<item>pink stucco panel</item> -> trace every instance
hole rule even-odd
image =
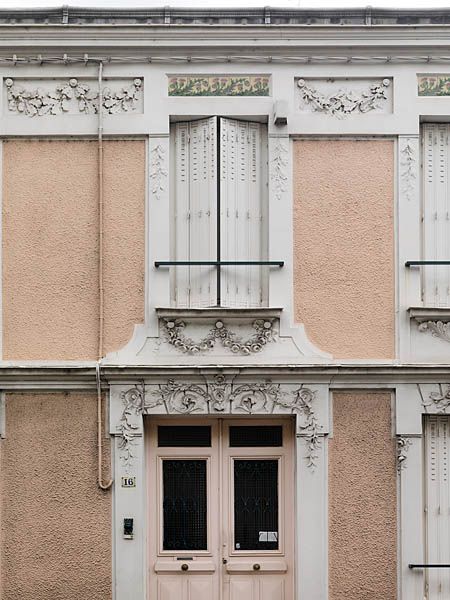
[[[304,323],[309,337],[320,348],[331,353],[336,358],[388,359],[394,357],[394,173],[393,142],[368,140],[299,140],[294,142],[294,282],[296,321]]]
[[[391,393],[355,393],[335,393],[333,397],[333,434],[329,444],[329,600],[397,600],[397,479],[395,453],[391,416]]]
[[[111,492],[102,492],[97,486],[96,395],[80,393],[29,394],[7,394],[6,403],[7,437],[0,442],[2,457],[0,468],[2,521],[1,526],[1,600],[78,600],[83,599],[110,600],[112,595],[111,514]],[[105,472],[109,473],[108,443],[105,452]]]
[[[98,269],[98,212],[97,143],[93,141],[13,141],[4,142],[3,227],[3,331],[4,359],[97,359],[99,316]],[[134,324],[144,322],[144,226],[145,146],[143,141],[109,141],[105,143],[104,164],[104,284],[105,294],[104,317],[104,352],[121,348],[131,337]]]

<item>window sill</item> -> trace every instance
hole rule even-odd
[[[192,319],[204,319],[224,317],[232,319],[279,319],[283,309],[270,307],[260,308],[229,308],[223,307],[201,308],[187,308],[157,307],[155,310],[158,318],[175,320],[179,318]]]
[[[423,323],[429,321],[433,321],[450,322],[450,307],[410,307],[408,311],[410,318],[413,319],[419,323]]]

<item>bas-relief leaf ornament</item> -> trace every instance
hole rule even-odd
[[[307,83],[305,79],[300,79],[296,82],[300,92],[300,97],[303,102],[311,106],[313,112],[319,112],[333,116],[339,117],[343,117],[354,114],[364,114],[380,108],[383,102],[388,100],[386,91],[390,84],[390,79],[384,79],[379,83],[371,85],[366,91],[360,92],[341,90],[329,95],[326,95]]]
[[[396,442],[397,446],[397,469],[399,473],[406,467],[407,456],[409,449],[412,444],[411,440],[402,436],[397,436]]]
[[[274,149],[274,154],[271,163],[271,172],[270,176],[272,184],[273,194],[276,200],[280,200],[287,189],[288,177],[287,173],[288,159],[288,150],[284,141],[278,140]]]
[[[432,336],[437,337],[445,341],[450,342],[450,322],[436,321],[427,321],[419,324],[418,330],[421,332],[431,332]]]
[[[181,76],[173,76],[169,77],[168,86],[168,96],[229,96],[238,97],[269,96],[270,92],[270,78],[267,76],[236,75],[232,76],[228,75],[196,76],[185,75]]]
[[[186,325],[185,322],[178,320],[163,320],[162,324],[167,342],[182,353],[193,355],[204,353],[213,349],[217,341],[224,347],[230,350],[233,354],[248,355],[260,352],[267,344],[275,340],[274,320],[255,320],[252,325],[256,333],[246,340],[243,340],[228,328],[222,321],[218,320],[210,330],[206,336],[197,342],[186,336],[183,332]]]
[[[72,111],[84,114],[96,114],[98,110],[98,91],[92,91],[87,83],[80,83],[77,78],[72,78],[65,82],[58,84],[53,92],[38,88],[34,90],[28,90],[16,84],[12,78],[6,78],[5,83],[7,91],[8,111],[32,117],[50,115],[60,115]],[[134,111],[142,91],[142,79],[135,79],[130,86],[123,87],[117,91],[113,91],[109,88],[104,88],[102,104],[104,111],[110,114],[115,114]]]
[[[120,436],[119,446],[121,459],[126,471],[128,472],[133,462],[134,458],[133,449],[134,437],[140,433],[140,426],[137,422],[141,415],[144,407],[145,387],[143,383],[135,385],[133,388],[121,393],[121,399],[124,407],[117,430]]]
[[[157,144],[151,151],[150,177],[151,181],[151,190],[156,199],[159,201],[166,188],[165,184],[168,174],[167,170],[165,168],[166,153],[164,148],[161,144]]]
[[[423,397],[422,400],[422,404],[425,409],[430,406],[434,407],[438,413],[446,413],[448,408],[450,407],[450,385],[447,385],[445,390],[442,385],[443,384],[439,384],[439,392],[431,392],[427,398]]]
[[[400,152],[400,165],[401,167],[400,176],[402,191],[406,199],[410,201],[414,196],[416,184],[416,174],[415,170],[416,164],[416,156],[414,147],[408,139]]]
[[[295,390],[291,390],[269,380],[253,383],[234,384],[220,374],[203,384],[178,382],[172,379],[163,384],[159,384],[145,403],[144,412],[152,414],[233,414],[250,415],[273,414],[299,414],[298,435],[306,440],[306,451],[305,458],[308,468],[315,470],[321,444],[321,428],[314,407],[317,392],[303,386]]]

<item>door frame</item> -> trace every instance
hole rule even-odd
[[[255,557],[279,560],[283,559],[289,566],[291,581],[287,582],[288,588],[295,589],[295,531],[292,535],[286,513],[290,513],[295,522],[295,430],[295,420],[293,416],[251,417],[206,415],[202,417],[174,417],[144,418],[144,424],[146,460],[148,471],[147,492],[149,515],[147,538],[148,578],[157,577],[153,569],[156,564],[164,574],[166,569],[161,565],[166,558],[168,571],[176,573],[170,562],[171,558],[186,556],[193,557],[195,561],[216,561],[216,585],[223,589],[225,582],[230,576],[222,566],[225,555],[229,561],[249,560]],[[240,458],[259,459],[275,459],[278,463],[278,489],[279,511],[278,516],[279,550],[236,551],[233,546],[234,518],[234,481],[232,467],[233,461]],[[162,547],[163,518],[162,509],[162,462],[166,459],[197,459],[207,461],[207,549],[195,551],[189,550],[164,551]],[[165,425],[211,425],[211,447],[158,447],[157,427]],[[254,446],[233,448],[229,444],[229,429],[230,425],[281,425],[283,429],[283,446]],[[218,515],[219,521],[216,531],[213,525],[214,509]],[[293,499],[292,511],[288,509],[289,498]],[[218,468],[214,473],[214,462]],[[223,535],[224,531],[229,531],[228,535]],[[218,594],[222,599],[223,591]]]
[[[205,374],[168,372],[143,380],[132,380],[127,384],[110,382],[110,434],[114,437],[113,460],[115,483],[113,490],[113,560],[114,600],[147,600],[148,560],[148,532],[147,472],[144,429],[144,416],[160,418],[164,416],[190,418],[215,414],[224,418],[232,416],[252,419],[295,415],[295,529],[295,600],[326,600],[328,595],[328,521],[327,488],[328,440],[330,430],[331,403],[328,383],[302,382],[295,375],[275,374],[269,378],[267,372],[250,375],[237,375],[224,370]],[[195,412],[191,414],[180,414],[180,403],[155,402],[155,398],[167,385],[180,387],[192,402]],[[215,378],[219,376],[227,381],[226,408],[218,415],[211,401]],[[241,401],[237,401],[238,386],[263,398],[250,412],[246,412]],[[123,535],[124,518],[134,518],[135,528],[133,539],[125,539]],[[135,477],[135,488],[121,487],[122,477]],[[229,402],[231,391],[236,401]]]

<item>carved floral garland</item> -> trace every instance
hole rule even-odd
[[[427,321],[420,323],[418,328],[420,332],[425,332],[429,331],[435,337],[437,337],[445,341],[450,342],[450,323],[439,321]]]
[[[399,473],[405,468],[406,468],[407,454],[412,443],[410,439],[401,436],[397,436],[397,469]]]
[[[80,83],[76,78],[72,78],[68,81],[57,85],[54,91],[46,91],[41,89],[27,90],[20,86],[16,85],[13,79],[7,78],[5,82],[9,111],[18,113],[31,117],[38,116],[63,114],[69,111],[73,100],[77,101],[78,112],[86,114],[96,114],[98,110],[98,92],[93,92],[86,83]],[[142,79],[134,79],[133,84],[113,93],[108,87],[103,90],[103,99],[102,104],[105,111],[109,114],[113,114],[132,111],[136,109],[136,104],[142,93]]]
[[[167,171],[164,167],[165,161],[165,149],[159,144],[151,150],[151,167],[150,178],[152,181],[152,192],[158,201],[165,190],[165,181],[168,175]]]
[[[429,406],[435,406],[437,413],[445,413],[450,406],[450,384],[444,392],[441,387],[443,386],[439,385],[440,391],[438,392],[431,392],[428,399],[423,398],[422,403],[425,408]]]
[[[416,176],[415,169],[415,154],[414,149],[410,141],[408,140],[400,152],[401,156],[401,172],[400,174],[404,195],[409,202],[412,198],[414,193]]]
[[[260,352],[267,343],[274,341],[275,337],[274,328],[274,321],[255,320],[252,325],[256,332],[255,334],[245,341],[229,330],[223,322],[218,320],[206,336],[199,343],[184,335],[183,331],[185,327],[185,322],[178,320],[163,320],[162,323],[165,330],[167,342],[183,353],[193,355],[212,350],[218,340],[223,347],[227,348],[234,354],[248,355]]]
[[[121,398],[124,405],[124,409],[121,416],[118,427],[118,431],[120,434],[119,448],[121,451],[121,458],[126,470],[128,471],[134,459],[133,448],[133,441],[140,428],[136,423],[136,418],[142,414],[145,394],[144,384],[142,383],[126,391],[121,393]]]
[[[283,195],[287,190],[287,185],[288,177],[286,172],[288,163],[287,157],[288,153],[286,146],[282,141],[278,141],[274,150],[274,156],[271,162],[271,177],[274,195],[277,200],[281,199]]]
[[[280,384],[275,384],[271,380],[255,383],[247,383],[235,385],[222,375],[217,375],[205,384],[183,383],[170,379],[164,384],[158,385],[151,395],[153,399],[147,402],[143,382],[120,394],[124,407],[118,426],[120,438],[119,446],[124,467],[128,471],[134,459],[133,448],[134,439],[140,428],[136,421],[144,412],[148,413],[158,407],[162,408],[161,414],[180,414],[185,415],[197,413],[220,414],[273,414],[277,407],[284,409],[291,414],[299,414],[301,418],[297,435],[306,439],[306,459],[308,468],[315,470],[321,444],[321,427],[314,409],[316,392],[303,386],[293,391],[285,392]]]
[[[322,112],[334,116],[345,116],[356,113],[363,114],[379,108],[382,101],[387,101],[386,89],[390,84],[390,79],[383,79],[381,83],[372,85],[368,90],[360,93],[341,90],[327,96],[308,84],[304,79],[298,79],[297,84],[300,91],[300,97],[306,104],[310,104],[315,112]]]

